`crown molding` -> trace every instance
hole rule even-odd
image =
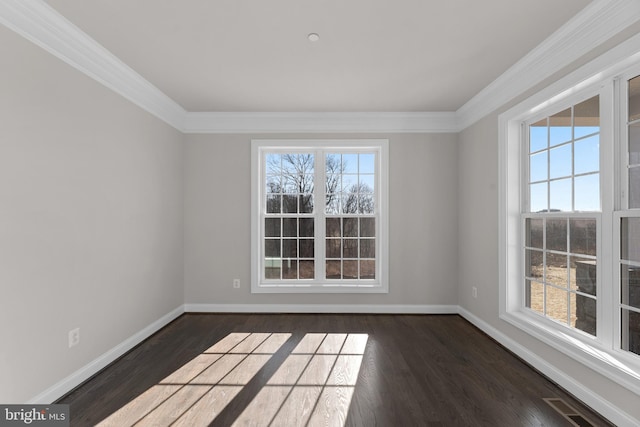
[[[321,132],[342,133],[443,133],[458,132],[455,112],[388,112],[384,113],[372,112],[317,113],[241,113],[215,112],[213,113],[187,113],[184,128],[186,133],[313,133]]]
[[[182,130],[184,118],[186,111],[179,105],[128,66],[47,4],[41,0],[1,0],[0,5],[0,22],[4,25],[95,80],[177,129]]]
[[[466,128],[547,78],[630,26],[640,20],[640,2],[636,0],[595,0],[559,29],[456,111],[460,131]]]

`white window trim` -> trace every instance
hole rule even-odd
[[[251,293],[389,293],[389,254],[388,249],[389,231],[389,142],[385,139],[337,139],[319,140],[315,139],[269,140],[258,139],[252,141],[251,156]],[[271,286],[261,281],[262,225],[261,213],[263,192],[262,179],[263,171],[262,152],[283,148],[299,151],[317,149],[343,151],[351,149],[362,150],[369,148],[379,152],[379,159],[376,172],[377,196],[376,212],[379,218],[379,225],[376,249],[376,280],[352,282],[336,280],[300,282],[292,282],[290,286],[285,282],[280,282],[275,286]],[[315,243],[317,250],[319,241]],[[322,231],[325,225],[321,225]]]
[[[523,237],[521,192],[524,187],[522,176],[523,161],[522,144],[522,123],[554,105],[570,104],[574,100],[584,97],[586,93],[594,93],[595,88],[607,86],[600,96],[610,97],[606,102],[614,106],[611,110],[618,108],[620,93],[615,78],[640,63],[640,36],[635,36],[501,114],[498,121],[499,159],[499,317],[509,323],[574,359],[604,375],[636,394],[640,394],[640,358],[619,349],[619,339],[615,339],[614,327],[619,318],[614,308],[619,300],[619,282],[615,282],[615,248],[602,248],[603,238],[598,238],[600,259],[607,268],[599,268],[598,313],[598,338],[558,325],[552,321],[523,309],[523,273],[522,241]],[[619,187],[623,179],[605,168],[612,167],[621,157],[621,152],[615,152],[614,144],[609,144],[608,149],[602,150],[601,167],[601,192],[603,210],[619,208],[619,202],[608,189]],[[606,138],[619,139],[622,125],[611,122],[615,111],[602,111],[601,141]],[[613,215],[603,215],[600,227],[602,231],[608,230],[615,236]],[[603,290],[602,281],[607,281],[614,284]]]

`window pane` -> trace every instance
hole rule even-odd
[[[280,154],[266,154],[266,175],[280,175],[282,170],[281,169],[281,158]]]
[[[264,262],[265,270],[265,279],[281,279],[281,260],[274,258],[266,258]]]
[[[360,218],[360,236],[363,237],[375,237],[375,218]]]
[[[575,189],[574,200],[574,211],[600,211],[600,193],[599,189],[600,185],[600,178],[599,174],[593,174],[577,177],[575,178],[574,185]]]
[[[314,219],[312,218],[300,218],[299,221],[299,236],[302,237],[313,237],[314,235]]]
[[[573,253],[596,256],[596,250],[597,246],[596,237],[596,226],[597,224],[595,219],[575,219],[571,218],[569,221],[570,225],[570,251]]]
[[[341,261],[335,261],[329,260],[331,261],[326,261],[326,270],[325,274],[327,279],[340,279],[342,278],[341,267]]]
[[[558,145],[559,144],[570,141],[572,138],[571,107],[550,117],[549,118],[549,138],[550,146]]]
[[[360,257],[363,258],[375,258],[375,240],[373,239],[360,239]]]
[[[591,172],[599,171],[599,160],[600,156],[599,151],[599,135],[597,135],[578,141],[574,142],[574,171],[575,175]]]
[[[594,260],[575,257],[571,257],[571,278],[570,289],[576,291],[595,296],[597,291],[597,274],[596,261]]]
[[[634,167],[629,169],[629,208],[640,208],[640,167]]]
[[[562,288],[568,288],[568,271],[567,256],[551,253],[546,253],[546,268],[545,283],[551,283]]]
[[[283,255],[282,253],[283,258],[297,258],[297,242],[299,242],[295,239],[283,239]]]
[[[529,126],[529,134],[530,152],[535,152],[547,148],[548,144],[547,143],[548,130],[547,129],[547,120],[546,118]]]
[[[575,319],[574,324],[575,328],[579,329],[594,336],[596,335],[597,317],[596,300],[583,295],[575,294]]]
[[[543,251],[527,250],[525,252],[525,276],[529,278],[539,279],[539,280],[543,281],[544,276]]]
[[[277,176],[267,176],[266,183],[266,194],[281,193],[282,189],[280,181],[280,177],[279,175]]]
[[[622,309],[621,313],[622,325],[622,349],[636,354],[640,355],[640,313],[625,309]]]
[[[526,240],[525,245],[528,247],[543,248],[543,219],[535,219],[527,218],[525,226]]]
[[[279,258],[280,256],[280,247],[281,241],[278,239],[265,239],[265,256],[268,257],[272,257]]]
[[[313,258],[314,256],[314,240],[312,239],[300,239],[299,244],[299,257],[302,258]]]
[[[277,195],[277,196],[268,195],[266,199],[266,203],[267,205],[266,209],[266,213],[280,213],[281,211],[281,196]]]
[[[548,218],[546,222],[546,244],[548,250],[552,250],[566,252],[567,250],[567,219],[562,219]]]
[[[367,154],[359,154],[359,174],[375,174],[375,153],[369,153]]]
[[[358,218],[344,218],[343,221],[343,236],[346,237],[358,237]]]
[[[630,165],[636,165],[640,164],[640,123],[634,123],[629,126],[629,137],[628,160]]]
[[[283,218],[283,236],[288,237],[297,237],[297,230],[298,226],[297,222],[297,218]]]
[[[530,156],[530,182],[540,181],[548,179],[548,151],[544,151]]]
[[[281,227],[281,218],[265,218],[265,237],[280,237]]]
[[[356,279],[359,277],[358,270],[358,261],[356,260],[347,260],[343,261],[343,279]]]
[[[621,259],[636,262],[640,262],[640,218],[621,218]]]
[[[295,260],[283,260],[282,271],[282,278],[285,279],[296,279],[298,278],[298,274],[297,261]]]
[[[343,242],[343,257],[346,258],[358,258],[358,240],[356,239],[344,239]]]
[[[299,261],[299,278],[302,279],[314,279],[315,277],[315,266],[314,261],[306,260],[302,261]]]
[[[622,304],[640,309],[640,267],[636,267],[623,265],[621,267],[621,300]]]
[[[599,96],[596,96],[574,106],[574,138],[577,139],[582,137],[599,131],[600,119]]]
[[[373,193],[375,188],[375,176],[373,175],[360,175],[359,178],[359,192],[362,193]]]
[[[544,285],[538,282],[526,280],[526,304],[525,306],[540,314],[544,314],[543,308],[544,300]]]
[[[548,209],[548,198],[547,191],[548,185],[547,181],[542,183],[530,185],[530,212],[542,212]]]
[[[375,260],[361,260],[360,263],[360,279],[375,279]]]
[[[358,154],[342,154],[342,173],[358,173]]]
[[[640,119],[640,76],[630,79],[628,84],[629,100],[629,121],[632,121]]]
[[[547,316],[557,321],[566,325],[568,324],[568,292],[548,285],[546,287],[546,302],[545,307]]]
[[[286,213],[296,213],[298,212],[297,207],[297,196],[293,195],[284,195],[283,198],[283,212]]]
[[[313,213],[314,209],[314,200],[312,195],[300,195],[299,198],[300,213]]]
[[[550,182],[550,212],[559,211],[571,211],[571,179],[569,178]]]
[[[340,211],[340,199],[339,194],[331,193],[327,193],[325,197],[325,210],[326,214],[338,214]]]
[[[341,229],[341,219],[339,218],[327,218],[326,221],[326,237],[340,237],[342,236]]]
[[[342,254],[341,249],[341,239],[327,239],[326,242],[326,257],[329,258],[341,258]]]
[[[567,144],[550,150],[550,179],[571,176],[572,172],[572,148],[571,144]]]

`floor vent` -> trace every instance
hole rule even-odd
[[[594,425],[574,408],[562,399],[560,398],[544,398],[543,400],[547,403],[559,413],[566,419],[574,426],[581,427],[594,427]]]

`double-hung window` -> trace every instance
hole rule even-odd
[[[252,145],[252,292],[387,292],[387,231],[388,225],[387,188],[388,140],[337,140],[319,141],[297,140],[253,140]]]

